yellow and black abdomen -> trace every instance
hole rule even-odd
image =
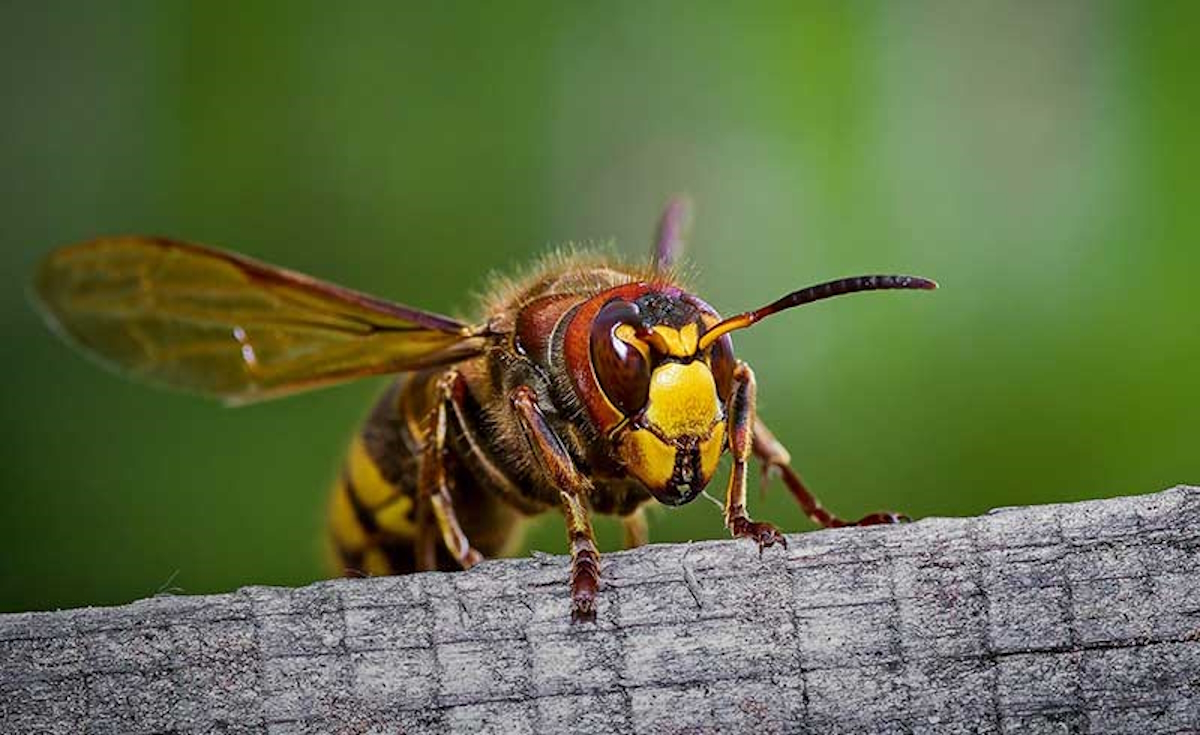
[[[421,443],[419,418],[411,428],[405,414],[423,406],[403,406],[406,393],[412,401],[411,379],[402,378],[391,385],[378,402],[360,430],[354,437],[331,494],[329,506],[329,527],[338,573],[380,575],[415,571],[414,546],[418,523],[416,503]]]
[[[384,575],[417,572],[416,546],[422,523],[433,523],[432,518],[423,518],[418,504],[418,479],[431,412],[439,399],[436,388],[437,370],[401,376],[385,391],[352,441],[329,501],[329,530],[338,575]],[[486,558],[502,554],[519,535],[519,513],[502,502],[488,487],[466,471],[469,464],[452,455],[448,460],[450,491],[459,520],[474,545]],[[447,552],[435,525],[429,532],[433,534],[437,568],[448,571],[460,569],[458,562]]]

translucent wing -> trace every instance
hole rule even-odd
[[[231,403],[253,402],[367,375],[411,370],[455,362],[479,353],[485,341],[462,322],[378,299],[238,255],[201,246],[155,238],[127,237],[98,240],[54,251],[44,262],[37,276],[36,295],[52,327],[102,363],[135,378],[176,389],[217,397]]]
[[[655,273],[668,273],[675,266],[682,254],[685,246],[685,239],[691,226],[692,208],[690,199],[683,196],[675,196],[668,203],[660,219],[656,235],[656,241],[652,257],[652,265]]]

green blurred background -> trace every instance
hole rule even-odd
[[[759,376],[761,410],[827,504],[846,516],[891,507],[919,516],[976,514],[994,506],[1149,492],[1200,479],[1200,325],[1195,284],[1200,267],[1200,101],[1195,44],[1200,4],[1127,2],[981,3],[604,3],[308,4],[132,2],[4,5],[0,13],[1,306],[5,340],[0,433],[0,610],[118,603],[172,588],[198,594],[254,583],[299,585],[322,575],[319,547],[325,494],[347,440],[383,383],[375,380],[236,411],[130,384],[97,369],[48,335],[25,297],[34,264],[49,248],[105,233],[152,232],[221,245],[393,299],[465,315],[491,272],[515,269],[557,242],[614,239],[627,257],[644,258],[655,216],[669,193],[690,192],[699,209],[690,249],[699,293],[728,314],[818,280],[860,272],[907,271],[939,279],[937,293],[864,295],[779,316],[735,340]],[[654,540],[722,537],[719,511],[702,500],[655,516]],[[792,531],[810,527],[778,485],[751,511]],[[546,518],[531,535],[531,547],[563,553],[561,520]],[[617,543],[615,524],[601,524],[606,549]]]

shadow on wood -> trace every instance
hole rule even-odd
[[[371,733],[795,733],[864,732],[1180,733],[1200,728],[1200,488],[1182,487],[1152,495],[1073,504],[998,510],[977,519],[928,519],[901,527],[830,530],[789,537],[790,551],[770,549],[761,560],[752,544],[728,541],[654,546],[607,556],[597,624],[569,623],[565,557],[491,561],[467,573],[330,581],[301,589],[249,588],[225,596],[153,598],[122,607],[0,616],[0,733]]]

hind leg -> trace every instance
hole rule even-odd
[[[762,461],[764,474],[769,475],[778,473],[807,516],[815,523],[827,528],[834,527],[876,525],[903,522],[908,520],[906,516],[892,512],[876,512],[854,521],[845,520],[828,511],[807,487],[791,466],[790,455],[769,429],[759,420],[755,418],[753,436],[753,452]]]

